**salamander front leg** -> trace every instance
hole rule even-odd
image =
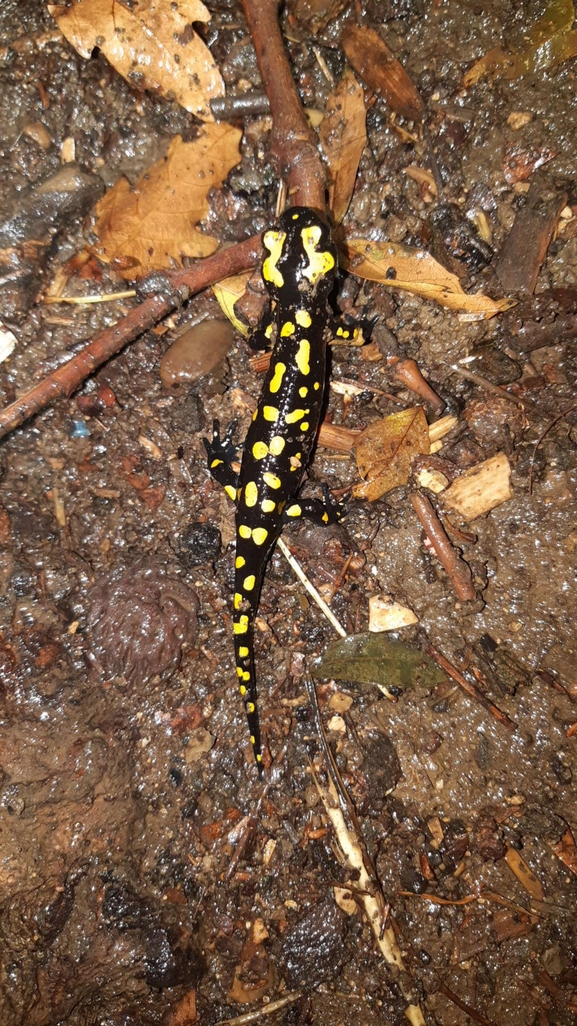
[[[315,499],[305,499],[299,498],[289,504],[283,512],[283,522],[288,524],[300,519],[305,518],[319,525],[325,525],[338,523],[346,513],[345,505],[346,501],[334,501],[326,482],[323,486],[323,500]]]
[[[238,448],[232,443],[232,437],[237,427],[236,420],[232,422],[221,440],[219,420],[214,420],[212,439],[202,438],[207,454],[207,465],[212,477],[222,486],[231,500],[236,501],[237,493],[238,475],[233,469],[232,464],[237,457]]]

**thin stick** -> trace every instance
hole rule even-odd
[[[53,403],[61,397],[70,395],[82,384],[84,380],[111,357],[177,307],[184,299],[219,280],[253,266],[261,256],[261,236],[253,236],[245,241],[197,262],[190,267],[167,275],[167,291],[163,294],[156,294],[145,300],[114,326],[103,331],[80,352],[0,412],[0,439],[19,426],[30,417]]]
[[[416,491],[411,497],[411,502],[422,526],[438,559],[448,575],[455,592],[460,601],[470,601],[476,598],[476,594],[473,584],[469,566],[459,555],[451,543],[428,497]]]
[[[293,204],[310,206],[325,211],[325,174],[318,148],[316,136],[306,119],[287,58],[278,22],[278,0],[243,0],[243,6],[248,26],[254,45],[260,72],[270,103],[272,119],[271,149],[276,161],[279,175],[287,180]]]
[[[491,393],[508,400],[514,403],[524,409],[526,404],[517,397],[509,393],[501,387],[494,384],[482,376],[474,372],[462,368],[457,365],[449,365],[450,370],[469,381],[478,385]]]
[[[302,992],[291,992],[284,997],[262,1006],[258,1009],[241,1015],[236,1017],[218,1021],[214,1026],[245,1026],[250,1023],[256,1022],[262,1016],[266,1016],[274,1013],[280,1009],[300,999]]]
[[[337,632],[342,637],[346,637],[347,633],[313,585],[289,550],[282,538],[278,538],[277,544],[280,550],[296,575]]]
[[[478,702],[492,714],[496,720],[497,720],[509,730],[513,731],[517,729],[517,724],[513,721],[495,705],[474,685],[467,680],[450,662],[443,654],[439,652],[430,644],[428,647],[428,653],[438,664],[467,694]]]
[[[46,295],[42,301],[43,305],[62,304],[60,303],[69,304],[82,305],[95,304],[129,298],[134,298],[137,294],[135,289],[108,294],[72,297],[56,296]]]

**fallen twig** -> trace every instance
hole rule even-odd
[[[476,598],[476,593],[473,585],[470,568],[466,562],[460,557],[450,541],[429,499],[420,492],[414,492],[411,497],[412,504],[429,541],[438,559],[448,575],[455,592],[460,601],[470,601]]]
[[[182,300],[219,280],[248,268],[258,261],[261,251],[261,236],[254,236],[239,244],[217,253],[182,270],[166,275],[167,291],[149,297],[111,328],[107,328],[87,344],[85,348],[0,412],[0,439],[19,426],[26,420],[60,398],[69,396],[101,365],[178,306]]]
[[[513,721],[495,705],[473,684],[464,677],[457,668],[453,666],[447,658],[439,652],[430,644],[427,650],[428,653],[437,663],[461,688],[466,693],[490,712],[492,716],[508,729],[512,731],[517,729],[517,724]]]
[[[277,545],[294,572],[305,588],[322,611],[337,632],[342,637],[346,637],[347,633],[318,592],[288,548],[282,538],[277,539]]]
[[[278,21],[278,0],[243,0],[243,8],[255,49],[262,79],[269,99],[272,118],[271,151],[276,160],[280,177],[287,179],[292,204],[309,206],[325,211],[325,174],[318,148],[316,137],[305,116],[286,55]]]
[[[255,1022],[263,1016],[267,1016],[273,1014],[287,1005],[296,1002],[302,996],[302,992],[290,992],[285,996],[260,1007],[250,1012],[242,1014],[236,1017],[218,1021],[214,1026],[247,1026],[247,1024]]]

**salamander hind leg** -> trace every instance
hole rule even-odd
[[[325,525],[338,523],[346,513],[346,500],[334,501],[326,482],[323,486],[323,500],[298,498],[288,504],[283,513],[283,522],[288,524],[300,519],[305,518],[319,525]]]
[[[238,477],[232,466],[233,461],[237,458],[237,448],[232,441],[232,437],[236,429],[237,423],[233,421],[222,438],[220,436],[220,426],[218,420],[213,420],[212,439],[202,438],[207,454],[207,465],[211,475],[224,489],[231,500],[236,502]]]

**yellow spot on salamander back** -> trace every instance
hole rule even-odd
[[[299,396],[303,398],[307,396],[308,392],[308,388],[305,386],[303,386],[299,388]]]
[[[311,318],[309,314],[306,310],[297,310],[295,316],[296,323],[301,327],[305,328],[309,328],[312,322]]]
[[[256,740],[254,736],[252,734],[250,737],[250,741],[252,745],[254,745],[256,744]]]
[[[269,450],[273,455],[277,456],[281,454],[285,447],[285,439],[279,435],[275,435],[270,439],[269,446]]]
[[[282,253],[286,236],[284,232],[270,230],[265,233],[263,237],[263,245],[268,249],[270,254],[263,262],[262,272],[264,280],[280,288],[284,285],[284,279],[277,266],[278,261]]]
[[[277,489],[281,487],[281,482],[280,478],[276,475],[269,472],[263,473],[263,480],[269,487],[273,489]],[[253,536],[254,538],[254,531]]]
[[[237,667],[236,670],[237,674],[239,678],[242,678],[243,672],[244,672],[242,667]]]
[[[270,393],[275,393],[279,391],[282,383],[282,379],[287,368],[285,364],[281,362],[277,362],[275,366],[274,373],[269,386]]]
[[[264,544],[268,536],[268,531],[261,527],[253,529],[252,534],[253,540],[256,545],[260,545]]]
[[[242,568],[245,564],[245,558],[242,556],[237,556],[235,562],[236,569],[237,568]]]
[[[252,450],[252,454],[255,460],[261,460],[265,458],[268,454],[269,450],[267,444],[262,441],[258,441],[253,445]]]
[[[249,591],[253,590],[255,583],[255,575],[249,575],[244,579],[243,583],[243,587],[245,591]]]
[[[294,504],[288,507],[286,511],[286,515],[290,517],[299,517],[302,513],[302,507],[298,504]]]
[[[270,499],[266,499],[261,502],[261,508],[264,513],[270,513],[274,511],[276,507],[276,505],[274,501]]]
[[[250,527],[246,525],[240,525],[238,529],[238,533],[240,537],[244,539],[248,539],[251,537],[252,531]]]
[[[235,593],[234,598],[234,606],[235,610],[238,610],[242,604],[243,598],[242,594],[239,593]]]
[[[229,498],[233,501],[235,501],[237,496],[236,489],[230,484],[225,486],[225,491]]]
[[[317,391],[320,389],[320,382],[316,381],[313,386],[314,390]]]
[[[243,681],[248,682],[250,679],[250,672],[248,671],[244,671],[243,674],[243,678],[242,676]]]
[[[258,489],[256,484],[253,480],[247,483],[245,490],[245,496],[244,500],[247,507],[251,507],[255,506],[258,500]]]
[[[302,421],[300,425],[300,427],[301,431],[305,432],[309,429],[310,425],[308,421]]]
[[[329,251],[318,251],[317,247],[321,237],[321,228],[317,225],[302,229],[302,234],[303,246],[309,259],[308,267],[303,269],[303,275],[308,278],[310,282],[314,284],[317,280],[335,267],[335,263],[334,256]]]
[[[240,658],[247,658],[249,655],[249,650],[247,647],[243,646],[238,648],[238,653]]]
[[[270,339],[273,333],[274,328],[274,324],[271,322],[266,328],[264,332],[264,334],[267,339]]]
[[[240,685],[239,690],[241,695],[244,696],[246,693],[247,688],[243,685]]]
[[[306,339],[302,339],[301,341],[295,358],[298,369],[304,375],[308,375],[310,372],[310,342]]]
[[[233,623],[233,630],[234,634],[242,634],[247,633],[248,629],[248,625],[249,619],[247,614],[243,614],[238,621]]]
[[[254,713],[255,711],[255,704],[251,702],[248,702],[246,707],[248,712],[250,713]]]
[[[295,423],[303,418],[307,414],[311,411],[302,409],[297,409],[285,414],[285,420],[287,424]]]
[[[263,416],[265,420],[274,423],[278,419],[279,413],[279,409],[268,405],[263,407]]]
[[[292,322],[288,321],[282,325],[280,332],[280,337],[289,337],[294,334],[295,330],[295,326]]]

